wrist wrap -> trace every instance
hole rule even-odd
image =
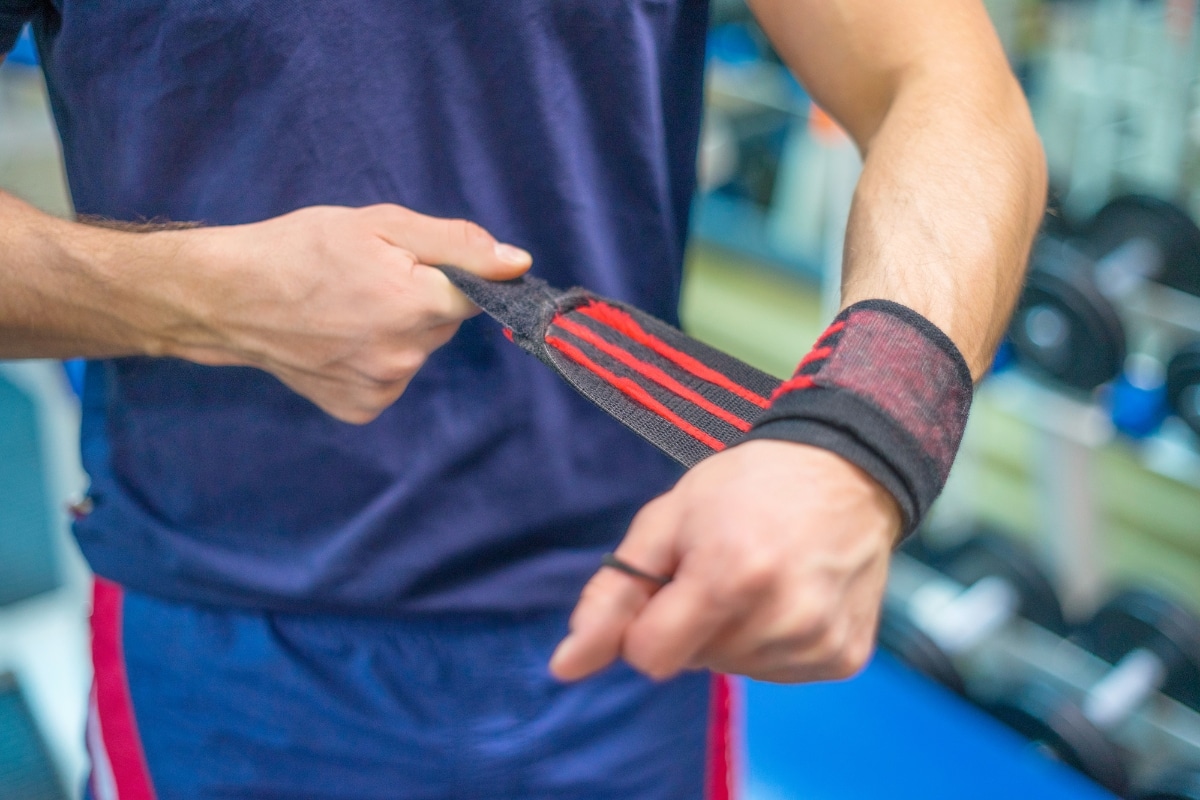
[[[783,382],[689,336],[630,305],[599,297],[583,289],[558,290],[530,275],[506,282],[491,282],[453,267],[441,267],[451,282],[503,326],[509,339],[545,363],[592,402],[687,467],[738,442],[759,438],[788,440],[823,447],[858,465],[894,495],[903,514],[905,532],[913,531],[942,488],[962,436],[973,386],[968,368],[950,339],[917,313],[890,301],[874,300],[856,304],[839,315],[789,381]]]
[[[839,314],[798,367],[795,374],[774,391],[770,406],[756,421],[746,439],[776,439],[814,445],[834,452],[863,469],[896,498],[904,519],[905,534],[914,530],[945,484],[964,431],[973,391],[970,370],[953,342],[929,321],[905,306],[886,300],[869,300],[852,305]]]

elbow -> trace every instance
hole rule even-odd
[[[1047,190],[1048,176],[1047,162],[1043,145],[1036,128],[1026,96],[1014,77],[1010,73],[1008,81],[1007,121],[1004,127],[1011,139],[1012,145],[1025,166],[1030,176],[1033,189],[1044,198]]]
[[[1024,178],[1023,190],[1027,198],[1028,212],[1027,221],[1030,241],[1039,228],[1045,211],[1049,181],[1047,161],[1042,141],[1036,129],[1030,108],[1025,95],[1015,78],[1009,74],[1005,101],[998,106],[1004,109],[1003,118],[997,121],[997,130],[1005,139],[1005,145],[1016,165],[1016,174]]]

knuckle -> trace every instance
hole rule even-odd
[[[402,352],[382,358],[368,372],[369,377],[380,387],[386,390],[393,390],[396,384],[406,382],[423,366],[424,356],[418,353]]]
[[[358,424],[364,424],[373,420],[396,400],[403,391],[403,386],[399,389],[394,384],[374,386],[362,390],[357,394],[355,407],[349,412],[354,416],[349,420]]]
[[[776,564],[766,558],[754,557],[746,562],[737,573],[735,580],[735,587],[738,594],[745,595],[759,595],[767,591],[773,586],[777,572]]]
[[[493,239],[481,226],[471,221],[463,219],[456,219],[451,222],[452,229],[456,237],[463,243],[469,246],[477,246],[491,244]]]
[[[364,208],[365,211],[386,223],[397,224],[402,224],[408,221],[412,212],[402,206],[392,203],[380,203]]]
[[[326,409],[331,415],[345,422],[356,425],[364,425],[372,421],[378,414],[365,408],[357,407]]]
[[[393,285],[401,289],[407,288],[407,283],[408,277],[416,265],[420,263],[418,258],[412,251],[399,247],[395,247],[390,252],[391,257],[395,259],[395,263],[397,268],[395,272],[398,282]],[[399,281],[401,276],[405,276],[403,282]]]
[[[631,528],[637,526],[646,524],[649,520],[653,518],[662,504],[661,497],[650,501],[641,507],[635,515],[631,523]]]
[[[827,641],[825,664],[830,677],[837,680],[844,680],[854,677],[865,667],[871,652],[869,640],[864,643],[865,637],[851,636],[842,628],[828,636]]]
[[[776,669],[763,670],[749,676],[757,680],[779,684],[799,684],[812,679],[811,670],[800,667],[785,667]]]
[[[821,635],[825,632],[827,625],[827,618],[816,609],[808,605],[801,604],[793,608],[787,620],[786,628],[789,635],[799,639],[810,639]]]
[[[407,385],[402,382],[394,382],[389,384],[384,384],[375,390],[372,407],[381,410],[391,405],[403,392]]]
[[[756,594],[742,575],[728,575],[721,577],[715,578],[710,586],[709,593],[715,603],[730,609],[739,609],[748,603]]]
[[[852,678],[859,673],[866,663],[859,663],[854,659],[843,653],[838,655],[830,664],[829,673],[830,677],[835,680],[847,680]]]
[[[452,323],[437,325],[429,330],[430,342],[434,349],[443,345],[450,341],[455,335],[460,327],[457,321]],[[422,358],[422,362],[413,369],[414,373],[424,363]]]
[[[580,594],[579,605],[591,605],[599,602],[607,596],[603,586],[604,579],[601,572],[591,578],[585,585]]]
[[[635,670],[653,680],[662,680],[669,676],[669,670],[656,650],[643,637],[627,636],[622,647],[622,658]]]
[[[869,637],[861,636],[856,638],[845,651],[846,667],[850,670],[851,676],[856,675],[864,669],[870,661],[874,651],[874,641]]]
[[[622,652],[622,659],[633,669],[639,673],[647,677],[651,677],[650,664],[649,660],[644,658],[638,651],[625,645]]]

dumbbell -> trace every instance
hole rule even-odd
[[[914,669],[960,694],[965,694],[965,684],[953,661],[1020,616],[1061,634],[1064,628],[1063,611],[1050,581],[1027,552],[999,533],[985,529],[943,556],[934,557],[931,565],[946,577],[932,579],[914,592],[903,609],[893,606],[886,608],[879,635],[880,644]]]
[[[1095,215],[1080,238],[1062,238],[1045,233],[1034,248],[1027,282],[1008,333],[1020,359],[1058,384],[1088,393],[1121,373],[1126,357],[1126,332],[1117,305],[1149,280],[1200,296],[1200,230],[1185,211],[1168,202],[1139,194],[1115,198]]]
[[[1146,195],[1132,194],[1114,198],[1091,219],[1085,235],[1085,250],[1096,262],[1096,278],[1102,292],[1107,296],[1120,297],[1129,293],[1140,281],[1150,280],[1194,296],[1200,296],[1200,230],[1187,212],[1171,202]]]
[[[1091,263],[1073,241],[1043,234],[1035,244],[1026,283],[1008,332],[1019,362],[1062,386],[1088,392],[1118,375],[1127,354],[1124,327],[1113,306],[1091,280]]]
[[[1114,666],[1078,701],[1047,685],[1022,686],[1011,698],[990,704],[991,713],[1054,757],[1084,773],[1118,795],[1128,791],[1129,777],[1123,752],[1109,735],[1159,692],[1200,711],[1200,619],[1167,598],[1145,590],[1130,590],[1113,597],[1071,639]]]
[[[1166,371],[1166,386],[1168,402],[1172,410],[1194,431],[1200,436],[1200,339],[1183,347],[1171,358]]]

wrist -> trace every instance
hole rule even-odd
[[[187,356],[190,350],[213,343],[200,293],[191,283],[203,271],[203,259],[197,252],[196,231],[174,230],[133,231],[57,220],[60,230],[49,239],[59,248],[56,259],[83,313],[98,322],[96,333],[108,355]]]
[[[826,419],[785,416],[781,414],[777,417],[757,424],[745,437],[747,443],[762,440],[794,445],[807,445],[823,450],[855,467],[860,473],[871,480],[890,496],[899,516],[901,529],[905,532],[909,531],[910,521],[920,516],[907,482],[885,457],[881,456],[874,447],[866,444],[851,431]],[[877,413],[872,410],[863,408],[860,403],[853,409],[843,407],[839,410],[856,415]]]
[[[820,446],[857,465],[894,496],[903,517],[905,534],[916,528],[944,486],[963,434],[973,388],[970,372],[961,354],[946,335],[914,311],[891,301],[872,300],[852,305],[840,314],[790,379],[775,392],[770,406],[758,419],[746,438],[783,440]]]
[[[904,515],[896,499],[896,491],[882,484],[872,473],[861,466],[859,458],[848,458],[840,453],[840,445],[821,438],[819,434],[807,442],[798,442],[788,436],[770,436],[754,437],[740,443],[729,451],[740,453],[745,460],[737,469],[745,471],[747,463],[786,475],[790,486],[820,486],[822,494],[831,506],[846,510],[852,508],[857,512],[874,512],[886,522],[882,525],[862,526],[862,534],[878,533],[882,546],[895,546],[903,529]]]

